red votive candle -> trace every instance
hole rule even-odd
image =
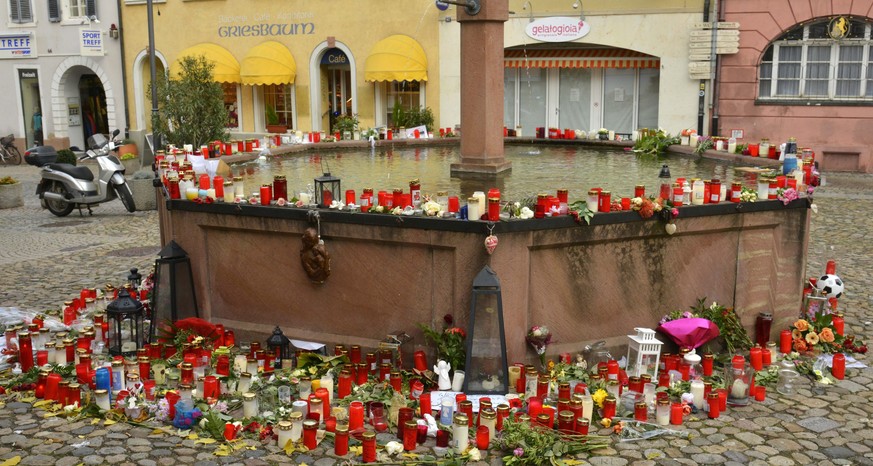
[[[762,351],[759,346],[755,346],[750,349],[750,361],[751,365],[756,371],[760,371],[763,367]]]
[[[702,363],[703,375],[707,377],[712,376],[714,364],[714,355],[710,353],[705,353],[703,356]]]
[[[260,202],[262,206],[270,205],[272,198],[272,189],[270,185],[262,185],[260,188]]]
[[[348,427],[344,426],[337,426],[335,433],[335,440],[334,438],[335,449],[334,453],[338,456],[343,456],[348,453],[349,441],[349,432]]]
[[[718,392],[710,392],[707,398],[708,403],[709,407],[709,418],[714,419],[718,418],[720,414],[720,409],[721,405]]]
[[[683,418],[683,406],[679,403],[674,403],[671,405],[670,420],[671,425],[681,425]]]
[[[833,355],[832,364],[832,374],[835,378],[839,380],[843,380],[845,376],[846,362],[845,355],[842,353],[837,353]]]
[[[412,420],[409,420],[404,422],[402,430],[403,447],[405,451],[412,451],[416,449],[417,445],[418,430],[417,428],[418,426],[416,422]]]
[[[364,406],[362,402],[358,401],[353,401],[349,407],[349,430],[354,431],[363,427],[364,411]]]
[[[780,333],[780,353],[787,354],[791,352],[792,336],[790,330],[782,330]]]
[[[419,414],[422,418],[426,414],[432,414],[431,396],[430,392],[423,392],[419,397]]]
[[[758,386],[756,387],[755,396],[755,400],[761,402],[765,400],[766,392],[766,387],[764,386]]]
[[[451,213],[457,213],[459,210],[459,198],[456,196],[450,196],[448,199],[448,212]]]
[[[603,409],[602,407],[603,414],[602,418],[608,418],[610,419],[616,416],[616,398],[612,396],[607,396],[603,401]]]

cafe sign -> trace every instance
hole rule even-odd
[[[546,42],[569,42],[586,36],[590,31],[590,25],[586,22],[577,17],[549,17],[535,20],[529,23],[525,29],[527,36],[533,39]]]

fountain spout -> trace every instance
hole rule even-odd
[[[450,4],[457,6],[464,7],[467,14],[471,16],[476,16],[479,12],[481,7],[480,0],[437,0],[441,3]]]

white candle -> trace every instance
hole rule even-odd
[[[584,395],[582,398],[583,417],[589,420],[589,425],[592,418],[593,412],[593,400],[591,395]]]
[[[207,197],[210,198],[214,199],[216,198],[216,194],[215,189],[209,188],[211,189],[207,189]]]
[[[244,418],[252,418],[258,415],[258,404],[255,393],[248,392],[243,394],[243,412]]]
[[[469,434],[468,419],[466,415],[457,414],[454,419],[453,432],[453,443],[457,454],[463,454],[467,448],[469,440]]]
[[[704,196],[705,186],[703,181],[699,179],[695,179],[692,186],[692,205],[702,205],[704,202]]]
[[[234,359],[234,367],[237,372],[245,372],[246,368],[246,362],[247,358],[246,355],[237,355]]]
[[[669,401],[665,403],[659,403],[656,408],[656,421],[658,425],[668,425],[670,420],[670,406]]]
[[[699,142],[697,133],[691,133],[689,141],[689,144],[691,148],[695,148],[697,147]]]
[[[237,392],[244,393],[248,392],[250,388],[251,384],[251,374],[247,372],[243,372],[240,376],[237,386]]]
[[[478,197],[468,197],[467,211],[467,215],[469,220],[479,220],[482,214],[481,211],[481,206]]]
[[[295,442],[299,441],[302,435],[303,425],[303,414],[299,412],[292,412],[290,416],[292,426],[290,434],[290,439]]]
[[[95,390],[95,397],[97,406],[102,410],[110,410],[110,401],[108,392],[104,389]]]
[[[328,405],[332,401],[333,395],[334,381],[332,375],[329,374],[324,376],[320,380],[320,384],[321,388],[325,388],[328,393]]]
[[[299,193],[298,199],[302,202],[303,205],[309,205],[310,203],[310,197],[308,193],[301,193],[303,192]]]
[[[732,154],[736,153],[737,143],[735,138],[730,138],[728,142],[728,152]]]
[[[234,189],[232,183],[228,182],[224,184],[224,201],[227,202],[233,202],[235,198],[235,194]]]
[[[731,397],[735,399],[742,399],[748,397],[748,385],[741,379],[735,379],[731,387]]]
[[[278,447],[284,449],[288,442],[291,441],[292,423],[287,421],[281,421],[277,423],[278,433]]]
[[[703,409],[704,397],[704,385],[703,381],[699,380],[692,380],[690,386],[691,393],[694,398],[693,402],[695,407],[699,409]]]

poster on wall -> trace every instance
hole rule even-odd
[[[80,31],[80,56],[104,56],[102,31],[98,29],[82,28]]]
[[[529,38],[546,42],[569,42],[586,36],[590,31],[590,25],[586,22],[577,17],[549,17],[535,20],[531,22],[526,26],[525,31]]]

